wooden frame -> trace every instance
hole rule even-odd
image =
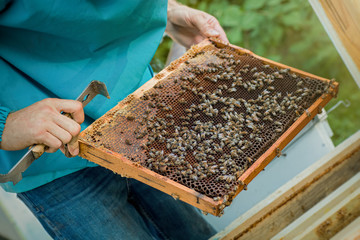
[[[360,44],[357,40],[360,36],[360,3],[357,1],[329,0],[309,0],[310,3],[318,17],[343,60],[358,86],[360,88]]]
[[[323,199],[349,179],[360,171],[360,131],[359,131],[338,146],[330,153],[322,158],[306,169],[255,206],[235,220],[224,230],[212,237],[213,240],[218,239],[249,239],[253,240],[260,239],[269,239],[275,235],[321,200]]]
[[[204,195],[184,186],[135,163],[127,159],[121,154],[105,149],[100,149],[95,147],[84,139],[87,132],[92,130],[94,123],[80,134],[79,142],[80,144],[80,156],[98,164],[126,177],[130,177],[138,180],[171,195],[175,198],[188,203],[204,211],[212,214],[216,216],[221,213],[220,205],[223,203],[223,199],[215,201],[211,198]],[[316,114],[320,113],[322,108],[336,95],[338,88],[338,84],[334,82],[329,92],[324,94],[311,105],[289,128],[275,143],[240,176],[239,181],[243,183],[236,192],[235,196],[261,171],[262,171],[271,160],[281,153],[281,151],[311,120]],[[254,54],[248,50],[232,45],[226,44],[217,40],[212,39],[210,40],[205,40],[191,49],[180,58],[176,60],[137,90],[108,112],[114,112],[125,108],[132,100],[140,98],[146,91],[150,89],[159,81],[165,78],[176,69],[179,65],[184,63],[192,53],[200,51],[205,47],[211,44],[215,44],[219,48],[229,47],[240,54],[250,55],[260,60],[265,64],[280,68],[288,68],[295,73],[301,76],[313,78],[328,82],[331,81],[305,72],[261,57]],[[105,115],[96,121],[105,122],[111,120]]]

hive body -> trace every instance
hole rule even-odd
[[[219,215],[232,200],[276,155],[280,155],[283,148],[321,109],[337,92],[337,83],[286,66],[257,56],[246,50],[214,40],[206,40],[191,49],[181,58],[175,61],[136,91],[125,99],[81,133],[81,156],[123,175],[137,179],[214,215]]]

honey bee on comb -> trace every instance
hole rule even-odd
[[[104,115],[104,119],[112,119],[111,125],[106,120],[97,121],[93,128],[84,135],[84,140],[96,147],[104,147],[99,144],[104,142],[110,150],[135,161],[139,165],[209,198],[217,203],[216,212],[206,211],[218,215],[231,204],[232,200],[241,189],[246,189],[250,180],[243,176],[246,171],[252,168],[254,164],[288,129],[299,118],[309,118],[307,111],[316,100],[332,92],[337,85],[335,81],[327,81],[313,77],[272,62],[268,62],[248,52],[241,52],[229,46],[209,40],[202,48],[195,47],[171,65],[171,71],[156,80],[153,86],[140,93],[140,97],[119,106],[117,112],[113,110],[112,115]],[[137,177],[141,181],[147,181],[145,177]],[[175,194],[182,200],[181,194]],[[101,135],[94,134],[101,131]]]

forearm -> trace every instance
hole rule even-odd
[[[6,120],[10,112],[11,111],[7,108],[2,106],[0,106],[0,148],[1,150],[1,145],[3,133],[5,126]]]

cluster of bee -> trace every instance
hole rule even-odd
[[[169,77],[156,85],[140,99],[148,102],[146,111],[139,121],[147,130],[134,133],[137,139],[147,137],[147,142],[141,146],[146,152],[147,158],[142,164],[146,167],[194,189],[199,192],[211,197],[216,201],[223,199],[220,211],[231,203],[233,197],[240,186],[246,187],[242,182],[238,180],[241,175],[287,128],[294,121],[310,106],[317,97],[326,92],[329,86],[318,80],[300,77],[293,73],[288,69],[277,69],[249,56],[235,56],[225,50],[215,50],[200,53],[185,62],[180,73]],[[176,92],[170,100],[160,97],[175,88]],[[156,109],[156,114],[151,116],[152,109]],[[217,189],[213,188],[211,183],[216,183]],[[130,116],[128,120],[133,121],[134,117]],[[202,64],[199,59],[205,59]]]

